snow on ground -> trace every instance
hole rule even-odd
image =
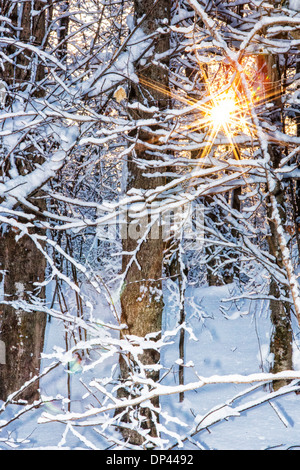
[[[267,302],[256,304],[247,300],[240,302],[225,302],[233,294],[236,287],[232,284],[224,287],[188,287],[185,300],[186,316],[185,357],[185,382],[196,382],[199,376],[223,375],[237,373],[245,375],[260,372],[268,372],[269,348],[271,329],[268,313]],[[223,420],[196,434],[194,439],[202,449],[231,450],[246,449],[250,450],[300,448],[300,417],[299,394],[291,393],[243,412],[239,415]],[[27,449],[54,448],[58,447],[70,449],[89,448],[90,443],[101,449],[107,448],[107,442],[100,436],[96,436],[91,429],[85,428],[84,435],[88,442],[82,442],[72,428],[61,423],[37,424],[37,419],[44,410],[54,414],[68,408],[68,400],[51,403],[24,415],[0,431],[0,449]],[[222,415],[227,409],[224,405],[245,390],[249,389],[256,384],[211,385],[186,393],[184,402],[180,403],[177,395],[161,398],[162,411],[174,416],[189,426],[174,425],[174,431],[184,437],[189,427],[193,429],[207,414],[209,418]],[[88,384],[90,380],[100,375],[109,376],[114,365],[112,358],[97,369],[86,369],[84,373],[69,374],[66,366],[61,366],[40,381],[42,394],[53,397],[59,394],[68,397],[68,383],[70,388],[71,411],[83,411],[86,405],[82,397],[87,393],[82,383]],[[170,369],[164,380],[164,384],[178,385],[178,333],[173,344],[163,347],[161,356],[164,372]],[[165,289],[166,296],[163,331],[176,329],[179,313],[175,307],[177,302],[175,284],[166,284]],[[45,353],[50,355],[56,347],[65,347],[65,334],[62,322],[53,318],[47,325]],[[92,290],[86,287],[89,299],[94,305],[93,315],[110,322],[112,317],[105,301],[95,297]],[[255,390],[235,400],[232,405],[236,408],[269,392],[268,387],[261,386]],[[11,405],[0,416],[0,422],[11,418],[18,408]],[[295,348],[295,369],[299,363],[299,353]],[[184,445],[186,449],[195,449],[194,445],[185,441]],[[52,362],[45,359],[43,366]]]
[[[229,304],[223,301],[232,295],[234,285],[222,287],[210,287],[195,289],[188,289],[186,303],[189,304],[189,299],[194,299],[202,311],[202,320],[190,316],[187,308],[187,321],[192,327],[198,341],[187,340],[185,363],[193,362],[195,367],[186,368],[186,381],[195,381],[195,373],[200,376],[223,375],[238,373],[246,375],[258,372],[268,372],[269,346],[271,331],[267,301],[264,307],[245,301],[241,304]],[[261,450],[269,448],[287,448],[291,446],[300,446],[300,416],[299,395],[290,394],[244,412],[239,416],[221,422],[198,434],[196,439],[204,449],[231,450]],[[177,402],[172,403],[173,413],[184,407],[183,415],[191,411],[196,416],[195,423],[200,421],[199,415],[204,416],[213,409],[233,398],[244,390],[250,389],[252,385],[210,385],[188,394],[183,405]],[[236,403],[251,401],[270,390],[267,386],[258,388],[256,392],[246,396]],[[172,357],[177,352],[169,350],[166,354],[168,362],[172,363]],[[297,368],[298,353],[296,348],[294,368]],[[223,309],[225,305],[230,308],[226,314]]]

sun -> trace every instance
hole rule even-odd
[[[236,111],[236,103],[234,98],[230,96],[224,95],[226,96],[221,96],[216,99],[213,104],[209,112],[209,116],[208,116],[211,121],[213,127],[218,130],[222,127],[228,127],[232,118],[233,118]]]
[[[211,101],[204,108],[202,105],[202,110],[205,110],[201,125],[202,128],[208,125],[209,133],[208,143],[209,143],[202,153],[202,158],[209,154],[212,148],[216,138],[219,132],[222,131],[225,135],[232,150],[234,157],[239,160],[240,158],[236,145],[234,142],[234,135],[238,128],[241,128],[241,125],[244,112],[244,107],[237,99],[236,93],[232,90],[216,95],[212,95]],[[246,121],[243,120],[243,127],[246,127]]]

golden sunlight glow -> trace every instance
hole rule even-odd
[[[252,138],[256,130],[251,118],[251,109],[253,106],[253,101],[246,96],[241,86],[241,80],[239,75],[233,70],[231,75],[228,74],[228,69],[225,74],[219,73],[218,80],[214,80],[209,74],[209,70],[202,69],[203,75],[204,92],[198,98],[192,97],[179,91],[175,91],[170,88],[164,87],[157,83],[148,80],[143,77],[139,77],[141,84],[153,89],[173,99],[177,100],[194,111],[194,116],[191,114],[192,119],[180,125],[176,126],[176,131],[178,136],[189,131],[190,134],[202,132],[205,145],[201,147],[198,156],[199,160],[199,164],[204,164],[206,159],[216,147],[222,148],[227,147],[225,151],[227,155],[231,154],[237,160],[241,160],[241,153],[236,142],[236,136],[242,133]],[[257,104],[260,97],[258,93],[254,98]]]
[[[233,98],[225,96],[226,97],[220,97],[214,105],[211,110],[209,114],[214,128],[219,129],[220,127],[224,127],[230,124],[230,121],[234,114],[236,106],[235,100]]]

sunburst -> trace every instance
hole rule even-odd
[[[225,128],[229,125],[232,118],[236,112],[236,103],[234,99],[230,97],[225,95],[225,96],[219,98],[211,109],[209,113],[210,118],[212,122],[213,127],[216,129],[220,129],[221,127]]]
[[[204,163],[203,159],[211,153],[212,148],[218,146],[222,142],[231,148],[232,153],[237,160],[241,158],[240,152],[236,143],[236,136],[242,133],[252,139],[254,138],[257,130],[252,121],[252,115],[251,111],[253,107],[259,107],[260,104],[274,100],[274,92],[266,92],[266,88],[263,83],[261,91],[258,87],[254,88],[253,77],[249,76],[247,69],[247,64],[245,64],[245,73],[249,80],[249,86],[252,90],[252,98],[250,102],[241,89],[241,79],[238,73],[232,70],[231,75],[219,73],[221,77],[216,84],[208,75],[206,71],[202,70],[202,82],[204,93],[199,94],[199,100],[195,99],[195,94],[191,97],[182,90],[175,91],[165,87],[158,83],[150,81],[144,77],[139,77],[140,84],[152,89],[160,94],[180,102],[189,108],[194,118],[188,123],[181,123],[177,122],[175,133],[186,138],[187,133],[202,132],[205,145],[200,153],[197,157]],[[217,137],[222,134],[226,137],[217,141]],[[157,139],[159,142],[160,138],[158,135]]]

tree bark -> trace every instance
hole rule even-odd
[[[0,400],[5,401],[10,394],[20,389],[24,383],[40,373],[40,358],[44,342],[44,333],[46,325],[46,315],[40,312],[30,313],[23,311],[21,305],[19,309],[10,305],[1,304],[0,309],[0,338],[5,346],[6,357],[5,364],[0,364]],[[37,250],[32,240],[25,236],[18,240],[16,238],[17,234],[11,230],[6,233],[1,232],[0,261],[0,269],[6,271],[2,278],[5,301],[24,301],[31,302],[31,296],[35,294],[34,283],[44,281],[46,262],[44,256],[38,255]],[[18,397],[31,403],[39,398],[39,385],[38,380]],[[40,292],[36,292],[42,300],[45,296],[44,288]]]
[[[67,38],[69,30],[69,0],[68,0],[61,2],[61,3],[59,7],[60,9],[61,17],[59,20],[59,27],[57,37],[58,35],[59,48],[58,46],[57,53],[58,57],[61,61],[62,62],[66,61],[68,44],[67,43]]]
[[[0,364],[0,400],[6,400],[9,394],[18,390],[26,382],[39,373],[40,358],[43,348],[46,317],[44,313],[28,313],[23,310],[21,304],[13,306],[8,302],[23,301],[31,303],[34,295],[44,300],[45,294],[44,289],[36,290],[35,282],[44,282],[45,277],[46,261],[43,255],[36,247],[30,237],[25,235],[20,238],[14,228],[2,226],[0,230],[0,272],[2,287],[2,296],[5,303],[0,304],[0,340],[5,347],[6,357],[5,364]],[[31,44],[43,48],[46,44],[46,26],[45,1],[33,1],[15,2],[0,0],[0,13],[8,17],[12,23],[11,36],[26,44]],[[30,83],[33,87],[28,89],[28,96],[40,96],[44,93],[38,89],[37,84],[45,75],[44,67],[34,55],[28,50],[19,49],[15,46],[9,46],[5,51],[7,55],[14,55],[13,63],[5,62],[3,77],[11,91],[24,90]],[[40,163],[40,157],[32,148],[23,159],[16,159],[15,163],[20,174],[32,171],[36,164]],[[38,398],[39,392],[39,385],[38,381],[18,397],[32,402]],[[0,176],[9,177],[9,164],[0,172]],[[46,207],[42,198],[36,205],[42,210]]]
[[[271,367],[271,372],[279,372],[285,370],[291,370],[293,367],[292,344],[291,309],[289,303],[280,300],[282,296],[288,298],[290,293],[288,288],[278,285],[272,277],[270,283],[269,292],[270,296],[279,300],[270,300],[270,310],[273,329],[270,347],[270,351],[273,355],[273,363]],[[282,95],[281,74],[278,56],[270,54],[262,57],[259,66],[262,70],[265,83],[265,100],[273,103],[272,112],[270,116],[271,123],[282,127],[282,116],[281,112],[282,102]],[[270,234],[267,239],[270,253],[275,259],[278,266],[284,269],[278,238],[276,227],[272,219],[272,208],[270,198],[267,201],[267,212],[270,230]],[[285,190],[282,183],[278,180],[276,183],[276,187],[273,192],[277,204],[282,225],[285,226],[286,220],[286,209]],[[279,167],[282,157],[282,150],[278,144],[269,144],[268,149],[273,170]],[[275,390],[288,383],[285,381],[275,381],[272,388]]]
[[[127,220],[127,233],[123,240],[123,250],[127,253],[136,252],[136,262],[132,260],[132,256],[125,254],[122,261],[123,271],[127,273],[121,295],[121,306],[122,310],[121,321],[126,324],[127,328],[124,333],[144,338],[147,334],[161,331],[163,306],[162,289],[162,272],[164,252],[164,243],[159,222],[154,222],[151,233],[147,232],[148,223],[152,221],[150,212],[141,222],[138,228],[129,216]],[[132,84],[129,100],[144,103],[147,98],[147,107],[155,106],[163,110],[169,105],[168,86],[168,71],[162,67],[149,62],[145,67],[137,66],[137,73],[141,79],[140,85]],[[133,153],[127,157],[127,177],[126,192],[133,188],[144,190],[149,190],[165,184],[165,178],[159,176],[150,178],[144,176],[145,171],[138,167],[137,159],[145,160],[158,158],[147,147],[147,143],[159,144],[155,134],[156,128],[149,131],[142,129],[138,132],[138,142]],[[159,20],[170,19],[170,2],[166,0],[155,1],[155,6],[152,0],[134,0],[135,21],[139,21],[145,15],[141,28],[146,35],[154,33],[159,25]],[[149,409],[144,409],[139,412],[145,418],[141,426],[150,431],[151,435],[156,436],[155,420]],[[144,350],[140,357],[142,364],[146,365],[158,363],[160,358],[159,353],[155,350]],[[155,53],[161,53],[169,50],[169,38],[166,34],[153,40]],[[133,367],[136,367],[131,358],[120,357],[120,368],[122,380],[126,380],[130,373],[129,361]],[[124,437],[134,444],[141,444],[144,439],[135,431],[123,431]],[[132,114],[134,119],[149,118],[150,114],[137,111]],[[157,371],[148,372],[148,376],[157,382],[159,375]],[[129,397],[129,392],[122,388],[121,395]],[[152,84],[156,84],[166,90],[156,90]],[[158,398],[152,403],[158,407]],[[128,415],[123,421],[129,421]]]

